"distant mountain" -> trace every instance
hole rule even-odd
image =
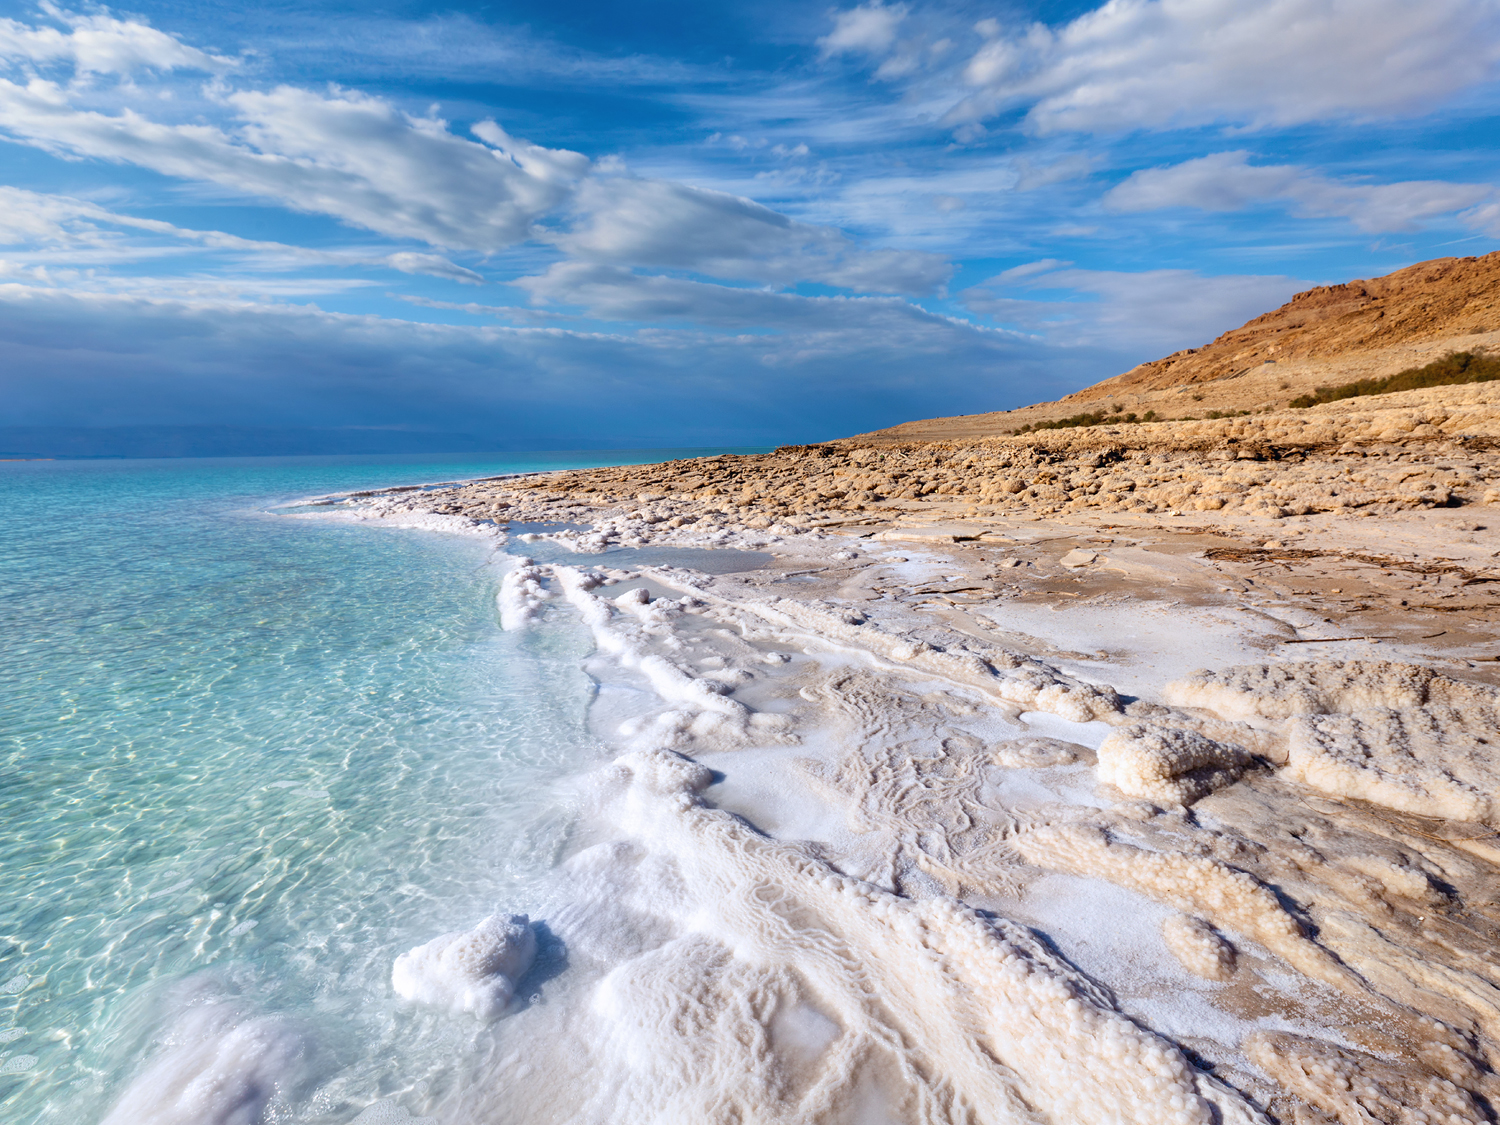
[[[369,429],[274,428],[206,425],[198,426],[46,427],[0,426],[0,457],[111,458],[148,458],[486,452],[504,448],[504,442],[468,434]]]
[[[1500,329],[1500,251],[1479,257],[1436,259],[1416,264],[1381,277],[1316,288],[1296,295],[1286,304],[1224,334],[1205,346],[1183,350],[1068,396],[1067,401],[1102,399],[1130,392],[1207,383],[1234,376],[1265,362],[1328,359],[1397,346],[1486,335]]]
[[[1200,347],[1182,350],[1055,400],[1013,410],[949,418],[916,420],[861,436],[858,440],[915,441],[965,440],[1016,433],[1022,428],[1064,420],[1108,425],[1149,415],[1159,420],[1178,420],[1287,409],[1291,402],[1322,387],[1383,378],[1436,361],[1453,352],[1500,354],[1500,251],[1477,257],[1434,259],[1380,277],[1315,288]]]

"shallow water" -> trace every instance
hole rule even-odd
[[[526,910],[568,831],[564,780],[598,761],[603,751],[584,727],[593,686],[579,667],[591,640],[564,616],[519,636],[497,629],[493,598],[499,576],[493,540],[286,519],[268,512],[294,496],[561,466],[659,460],[689,450],[635,454],[20,463],[0,464],[0,623],[6,643],[0,683],[0,1116],[10,1124],[98,1121],[185,1011],[266,1014],[286,1041],[282,1071],[294,1100],[272,1100],[268,1121],[349,1121],[375,1099],[461,1083],[463,1029],[399,1005],[388,987],[392,958],[437,933],[469,925],[496,906]]]

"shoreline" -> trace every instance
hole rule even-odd
[[[1403,1121],[1414,1107],[1475,1123],[1500,1096],[1500,974],[1488,966],[1500,924],[1491,903],[1500,857],[1495,763],[1481,749],[1498,725],[1495,537],[1486,535],[1496,471],[1490,401],[1464,387],[1469,405],[1407,440],[1275,443],[1277,418],[1209,443],[1180,431],[1143,454],[1087,433],[928,451],[838,444],[761,455],[569,472],[364,498],[364,518],[480,530],[480,521],[587,526],[520,537],[579,552],[512,571],[509,628],[564,601],[594,629],[602,658],[645,676],[659,702],[620,731],[628,804],[658,802],[659,826],[616,816],[615,830],[686,861],[676,830],[695,822],[715,840],[732,812],[820,877],[854,881],[882,912],[955,908],[1012,952],[1030,925],[1050,943],[1031,970],[1067,985],[1092,1020],[1124,1018],[1177,1059],[1182,1120]],[[1003,1089],[1031,1105],[1101,1061],[1059,1024],[1056,1049],[1083,1053],[1054,1073],[979,1017],[936,998],[924,1032],[949,1044],[922,1063],[993,1109]],[[1358,503],[1296,513],[1264,503],[1162,508],[1151,491],[1212,468],[1251,471],[1243,496],[1359,483]],[[978,481],[1012,480],[1022,447],[1042,454],[1010,509],[935,490],[938,500],[881,497],[868,475],[959,458]],[[766,566],[724,575],[632,566],[613,548],[704,547],[770,552]],[[1095,472],[1118,465],[1168,478],[1110,505],[1036,492],[1040,473]],[[809,940],[838,940],[871,957],[891,934],[829,919],[815,892],[782,871]],[[839,471],[852,478],[838,506],[789,504],[780,481],[800,467],[804,493]],[[1394,395],[1363,423],[1373,439],[1400,413],[1432,408]],[[959,1057],[982,1041],[1011,1077],[965,1071]],[[663,781],[656,797],[636,791],[642,777],[676,775],[709,764],[720,780]],[[1115,1078],[1144,1100],[1121,1120],[1172,1120],[1131,1078]],[[904,1105],[921,1082],[881,1093],[887,1106]],[[827,1051],[803,1067],[831,1082]],[[976,472],[976,453],[1012,464]],[[785,1115],[766,1103],[747,1120]],[[797,940],[776,956],[803,957]],[[678,912],[668,928],[694,931]]]

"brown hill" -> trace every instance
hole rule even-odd
[[[1321,385],[1387,375],[1453,351],[1500,347],[1500,251],[1479,257],[1432,259],[1381,277],[1315,288],[1200,347],[1177,352],[1054,401],[1012,411],[912,422],[861,436],[861,440],[937,440],[1007,434],[1029,424],[1120,406],[1123,411],[1172,418],[1218,412],[1260,411],[1285,407],[1290,400]]]

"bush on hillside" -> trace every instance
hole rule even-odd
[[[1421,367],[1410,368],[1383,379],[1367,379],[1331,387],[1319,387],[1314,393],[1293,399],[1289,405],[1294,408],[1306,408],[1321,404],[1350,398],[1441,386],[1489,382],[1500,378],[1500,358],[1471,352],[1456,352]]]

